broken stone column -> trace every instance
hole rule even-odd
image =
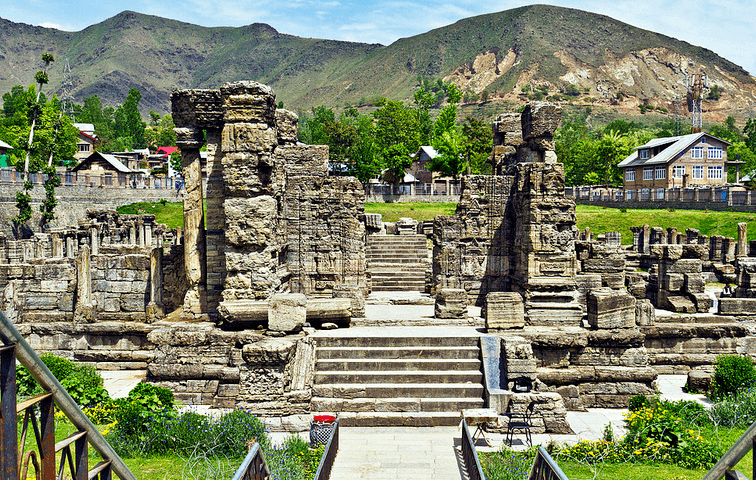
[[[731,263],[735,261],[736,255],[736,239],[729,237],[724,237],[722,243],[722,256],[721,261],[724,263]]]
[[[736,257],[748,257],[747,231],[747,223],[743,222],[739,222],[737,226],[737,242]]]
[[[202,129],[185,127],[175,129],[177,136],[177,146],[181,149],[182,161],[182,173],[184,177],[186,192],[184,196],[184,261],[189,287],[184,300],[183,309],[184,313],[190,315],[198,315],[204,312],[205,264],[205,235],[204,214],[200,149],[204,142]]]
[[[699,243],[700,231],[701,230],[695,229],[686,229],[687,240],[686,243],[691,244],[695,244]]]
[[[466,290],[462,289],[443,288],[438,290],[436,297],[434,310],[436,318],[449,319],[461,319],[466,318],[468,302]]]
[[[96,319],[96,311],[92,301],[92,289],[90,248],[85,244],[80,250],[76,258],[77,288],[77,300],[74,312],[74,323],[93,323]]]
[[[307,310],[306,306],[307,300],[305,294],[276,294],[271,297],[268,305],[268,329],[272,331],[290,333],[300,331],[306,322]]]
[[[600,329],[633,328],[636,324],[636,301],[634,297],[625,292],[621,292],[608,288],[601,288],[589,292],[587,296],[587,317],[588,323],[592,328]]]
[[[51,240],[52,244],[52,258],[63,258],[64,242],[59,233],[54,233]]]
[[[486,297],[486,301],[481,313],[485,320],[487,331],[495,331],[516,328],[523,328],[525,325],[525,314],[522,296],[516,292],[489,292]]]
[[[150,300],[146,308],[146,318],[148,323],[151,323],[162,318],[165,314],[163,300],[163,283],[164,279],[162,266],[163,260],[163,251],[162,247],[152,249],[150,257]]]
[[[90,230],[91,250],[93,256],[99,254],[99,236],[98,231],[96,227],[91,227]]]

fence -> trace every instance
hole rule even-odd
[[[459,196],[460,192],[460,185],[450,182],[449,183],[423,184],[402,184],[398,185],[376,184],[368,184],[365,188],[367,196],[397,196],[401,195],[410,196]]]
[[[339,421],[336,419],[323,455],[313,480],[329,480],[334,462],[339,448]]]
[[[249,451],[239,468],[237,470],[232,480],[269,480],[270,476],[270,472],[261,450],[259,443],[255,443]]]
[[[170,189],[175,187],[174,179],[165,177],[145,177],[140,174],[106,173],[99,175],[79,172],[65,171],[57,174],[63,186],[72,186],[102,188],[128,188],[151,189]],[[14,184],[21,185],[24,181],[22,172],[18,172],[15,168],[0,168],[0,184]],[[29,175],[31,183],[35,185],[41,185],[47,178],[47,174],[33,173]]]
[[[463,418],[462,423],[462,438],[461,443],[463,460],[468,480],[485,480],[481,465],[479,461],[472,437],[470,433],[466,422]]]
[[[704,477],[703,480],[719,480],[724,477],[727,480],[736,480],[746,478],[739,472],[733,469],[740,461],[747,454],[752,451],[756,457],[756,448],[753,447],[756,442],[756,423],[753,423],[735,443],[713,467]],[[753,463],[753,474],[752,478],[756,478],[756,460]]]
[[[28,469],[33,466],[36,479],[49,480],[62,478],[67,465],[70,478],[77,480],[97,479],[110,480],[113,472],[123,480],[136,480],[132,473],[41,360],[8,319],[0,311],[0,339],[3,345],[0,349],[0,471],[3,479],[29,478]],[[46,392],[17,404],[15,366],[16,359],[23,365]],[[55,443],[55,403],[79,431]],[[103,459],[90,470],[88,466],[88,447],[90,443]],[[37,450],[26,451],[26,439],[30,422],[33,429]],[[17,414],[23,414],[22,432],[19,440]],[[56,473],[56,453],[60,453],[60,465]],[[70,452],[73,445],[74,453]]]
[[[569,480],[567,476],[563,473],[561,469],[545,449],[541,446],[539,446],[529,475],[527,480]]]
[[[627,189],[587,186],[565,187],[565,196],[572,197],[577,201],[603,203],[654,202],[697,204],[720,204],[728,206],[756,206],[756,195],[750,190],[745,190],[741,187],[692,187]]]

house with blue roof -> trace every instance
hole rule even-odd
[[[722,186],[727,183],[727,148],[731,143],[703,132],[686,135],[653,139],[647,143],[638,147],[618,165],[623,171],[623,185],[625,190],[649,190],[700,186],[698,187]]]

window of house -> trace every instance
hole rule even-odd
[[[653,167],[644,167],[643,172],[643,180],[653,180]]]
[[[706,143],[706,137],[702,137],[701,139],[701,143]]]
[[[710,147],[712,146],[708,147],[708,152],[707,154],[709,159],[722,159],[723,157],[723,149],[720,147]]]
[[[708,166],[708,168],[707,175],[708,179],[722,179],[722,170],[723,172],[722,166]]]
[[[703,179],[703,175],[704,169],[702,165],[696,165],[694,166],[693,167],[693,171],[692,178],[695,179]]]
[[[693,147],[691,151],[691,157],[695,159],[699,159],[703,158],[703,155],[704,147]]]
[[[639,158],[642,159],[646,159],[650,158],[650,151],[647,149],[641,149],[643,150],[639,150]]]
[[[666,167],[656,167],[655,172],[655,179],[665,179],[666,177]]]
[[[656,199],[659,200],[664,200],[665,193],[665,189],[663,188],[660,188],[656,189]]]
[[[684,177],[685,173],[685,166],[683,165],[676,165],[674,166],[673,167],[673,178],[677,179],[681,179]]]
[[[630,182],[636,181],[635,180],[635,170],[633,169],[626,169],[625,172],[625,181]]]
[[[90,150],[90,145],[88,144],[79,144],[78,147],[78,151],[81,152],[89,152]]]
[[[633,190],[626,190],[625,192],[626,200],[633,200]]]

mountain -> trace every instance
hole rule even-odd
[[[394,99],[410,99],[419,75],[453,81],[464,89],[479,93],[486,89],[494,100],[523,102],[522,88],[525,84],[549,89],[550,94],[569,88],[594,103],[637,113],[639,103],[667,107],[686,94],[685,75],[703,70],[723,93],[718,101],[704,101],[704,108],[718,116],[740,112],[756,99],[756,79],[741,67],[704,48],[623,23],[605,16],[556,6],[534,5],[470,18],[415,36],[401,39],[388,46],[298,37],[280,33],[266,24],[210,28],[128,11],[78,32],[65,32],[0,20],[0,92],[7,92],[15,84],[31,85],[43,52],[50,51],[58,60],[50,71],[51,90],[60,93],[65,58],[70,62],[74,96],[77,102],[96,93],[106,105],[121,104],[131,86],[141,90],[143,111],[170,112],[169,95],[174,88],[215,88],[227,81],[250,79],[271,85],[288,108],[303,111],[314,105],[343,105],[379,95]]]

